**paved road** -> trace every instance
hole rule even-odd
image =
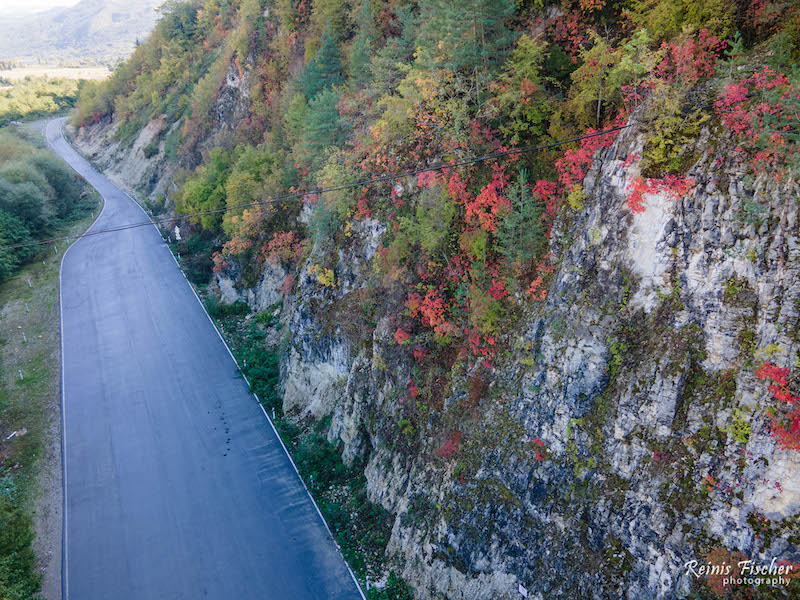
[[[149,226],[79,239],[63,259],[61,284],[63,341],[66,490],[65,585],[69,600],[182,599],[355,600],[361,598],[351,575],[264,416],[155,228]],[[45,134],[57,152],[104,196],[106,207],[93,228],[103,228],[143,221],[147,217],[129,198],[78,156],[59,134],[60,120],[49,121]]]

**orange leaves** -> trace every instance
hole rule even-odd
[[[632,213],[636,214],[644,212],[646,210],[643,204],[644,196],[665,193],[672,197],[672,199],[679,199],[688,193],[694,185],[694,179],[684,176],[667,175],[663,178],[649,178],[635,177],[628,185],[626,189],[628,192],[627,203]]]
[[[412,317],[416,317],[419,313],[420,308],[422,303],[422,298],[419,293],[415,292],[411,292],[408,294],[408,298],[405,304],[409,311]]]
[[[395,332],[393,336],[397,344],[402,345],[406,343],[410,338],[412,336],[399,327]]]
[[[445,178],[441,171],[428,171],[417,174],[417,182],[419,186],[428,189],[445,183]]]
[[[539,276],[533,280],[528,288],[527,292],[534,300],[541,301],[545,299],[547,294],[547,290],[542,287],[543,281],[542,276]]]
[[[423,324],[432,327],[445,323],[445,313],[449,306],[439,294],[437,290],[430,289],[422,301],[420,307],[420,312]]]
[[[277,232],[273,234],[273,238],[262,247],[262,260],[266,260],[274,264],[279,262],[286,263],[295,263],[299,261],[303,254],[308,244],[307,240],[302,240],[293,231],[279,233]]]
[[[582,11],[588,13],[600,11],[605,7],[605,0],[580,0],[580,7]]]
[[[451,305],[441,297],[440,290],[430,289],[423,298],[418,292],[410,292],[405,304],[411,317],[419,317],[422,324],[427,327],[433,328],[436,338],[441,341],[458,333],[459,329],[455,325],[448,321],[447,316]]]
[[[466,203],[469,197],[466,187],[466,182],[461,177],[459,173],[455,173],[447,180],[447,186],[448,192],[453,199]]]
[[[474,201],[466,202],[466,219],[475,218],[484,230],[491,233],[496,231],[499,217],[511,210],[511,204],[500,192],[506,184],[505,176],[501,168],[495,165],[495,170],[492,176],[492,180],[483,188]]]

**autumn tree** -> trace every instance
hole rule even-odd
[[[222,220],[221,210],[225,207],[225,186],[231,166],[231,155],[222,148],[215,148],[210,154],[207,163],[197,169],[184,185],[182,194],[177,202],[177,210],[182,214],[215,211],[221,212],[190,217],[190,221],[200,224],[205,229],[214,231],[218,229]]]
[[[499,86],[500,92],[497,96],[496,102],[501,131],[509,137],[511,143],[515,144],[521,141],[539,138],[545,133],[547,120],[552,110],[552,103],[545,88],[547,78],[544,72],[543,63],[548,51],[546,42],[523,35],[519,40],[516,48],[507,63],[504,76]]]

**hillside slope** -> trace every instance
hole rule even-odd
[[[0,26],[0,59],[18,59],[25,63],[38,62],[69,65],[102,64],[113,65],[130,55],[136,43],[145,39],[156,22],[157,16],[156,9],[162,4],[162,0],[82,0],[73,7],[53,9],[39,13],[5,20]]]
[[[182,264],[222,324],[257,392],[271,410],[359,577],[380,582],[372,597],[516,599],[522,585],[533,598],[637,598],[794,597],[798,581],[730,586],[686,564],[800,563],[800,385],[800,248],[797,198],[800,19],[796,6],[780,2],[742,3],[438,0],[293,3],[250,0],[221,5],[210,1],[172,5],[146,44],[106,83],[85,87],[74,120],[78,147],[117,180],[128,184],[169,229],[180,226]],[[499,158],[470,162],[471,157],[500,153]],[[362,185],[377,175],[394,179]]]

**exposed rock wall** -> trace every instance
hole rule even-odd
[[[142,127],[132,142],[120,135],[120,121],[102,122],[76,130],[70,126],[66,126],[67,133],[85,157],[102,170],[109,179],[139,201],[144,198],[153,201],[167,200],[164,208],[171,209],[170,195],[178,189],[173,180],[180,174],[178,156],[169,156],[167,149],[168,138],[179,128],[185,127],[183,118],[168,123],[165,114]],[[232,132],[248,113],[250,86],[247,72],[240,73],[235,61],[230,62],[213,107],[214,129],[194,150],[194,156],[183,157],[182,167],[189,170],[199,164],[199,156],[205,149],[230,145]]]
[[[684,565],[720,545],[757,558],[800,561],[794,518],[800,511],[800,463],[797,453],[777,448],[766,409],[775,404],[752,368],[768,357],[781,365],[797,359],[800,293],[797,186],[760,177],[749,190],[743,169],[720,154],[707,154],[690,171],[696,186],[684,199],[665,194],[648,197],[646,213],[632,215],[626,202],[628,184],[639,171],[623,159],[642,152],[644,135],[630,129],[598,157],[586,181],[587,207],[558,225],[551,244],[561,262],[544,307],[531,307],[512,354],[498,361],[488,397],[465,436],[457,464],[443,467],[432,460],[430,449],[414,456],[392,447],[385,433],[398,425],[399,390],[404,390],[412,369],[398,354],[391,317],[384,315],[355,342],[342,316],[353,291],[324,289],[305,271],[286,310],[292,338],[284,366],[284,410],[297,418],[333,416],[329,439],[341,438],[346,459],[369,452],[367,476],[371,498],[397,515],[389,548],[422,598],[516,599],[519,582],[536,598],[669,598],[687,595],[693,582]],[[336,279],[368,281],[369,255],[357,243],[351,252],[340,253]],[[457,376],[443,407],[457,406],[472,373]],[[757,199],[764,211],[749,222],[741,207]],[[770,534],[754,529],[753,514],[767,517]],[[547,456],[538,461],[533,440],[544,441]],[[366,235],[360,245],[370,247],[374,236]],[[746,433],[734,438],[734,422]]]
[[[328,440],[341,440],[345,461],[366,458],[369,497],[397,516],[388,550],[422,599],[492,600],[518,597],[517,584],[525,585],[532,598],[685,598],[694,582],[683,565],[693,559],[704,562],[709,549],[722,546],[756,558],[799,561],[797,517],[800,512],[800,461],[797,453],[780,449],[771,435],[768,408],[776,404],[753,370],[765,358],[787,365],[798,359],[800,290],[797,187],[792,181],[777,183],[767,175],[749,181],[741,167],[726,157],[724,143],[709,144],[709,131],[698,143],[701,158],[689,173],[696,185],[686,197],[648,196],[645,213],[633,215],[626,202],[628,184],[639,172],[625,157],[642,153],[644,134],[632,127],[598,155],[585,183],[586,207],[557,223],[551,241],[558,268],[545,302],[529,305],[505,356],[495,362],[483,399],[471,405],[469,387],[485,367],[453,372],[439,416],[427,424],[423,445],[407,449],[396,432],[403,427],[401,405],[413,366],[391,336],[397,325],[380,300],[368,295],[374,278],[371,262],[385,229],[370,219],[357,223],[346,249],[315,247],[301,269],[294,292],[286,297],[280,289],[288,272],[282,267],[268,263],[254,287],[246,288],[235,263],[215,278],[224,301],[243,300],[259,312],[282,301],[281,320],[289,331],[282,367],[283,411],[299,422],[331,416]],[[162,149],[151,161],[141,154],[167,125],[154,121],[127,150],[106,142],[109,131],[89,131],[78,141],[118,182],[131,182],[151,194],[167,192],[175,169],[165,162]],[[446,463],[432,456],[445,435],[456,427],[463,435],[457,458]],[[312,268],[334,254],[335,285],[324,285]],[[223,95],[220,119],[235,112],[235,100]],[[241,86],[232,72],[227,87]]]

